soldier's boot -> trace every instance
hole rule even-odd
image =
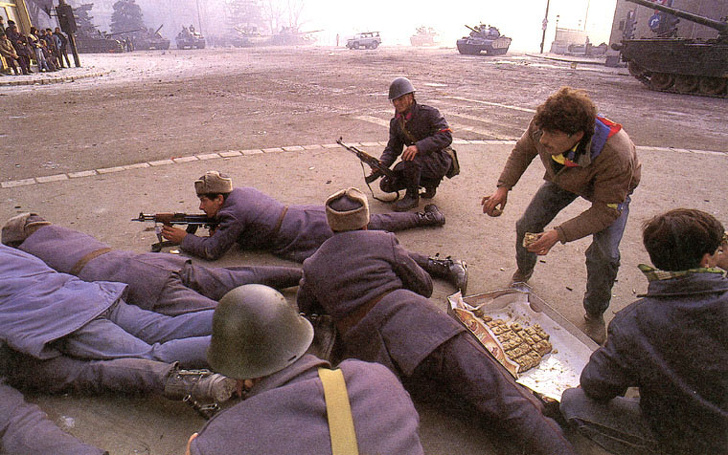
[[[416,221],[417,226],[442,226],[446,223],[446,219],[444,215],[439,211],[438,207],[434,204],[429,204],[424,207],[424,211],[418,212],[415,215],[417,216]]]
[[[467,290],[468,278],[468,271],[466,261],[453,259],[449,256],[442,260],[437,254],[436,256],[428,258],[426,270],[433,277],[446,279],[465,295]]]
[[[421,197],[425,199],[432,199],[436,195],[436,191],[437,187],[435,186],[425,186],[425,191],[421,193]]]
[[[420,186],[424,187],[424,191],[419,195],[424,199],[431,199],[435,197],[437,188],[441,181],[437,179],[430,179],[422,178],[420,181]]]
[[[413,208],[418,207],[419,203],[419,187],[417,184],[407,183],[406,193],[404,198],[396,202],[393,207],[394,211],[401,212],[407,211]],[[413,180],[416,182],[417,180]]]
[[[207,402],[211,401],[221,403],[229,400],[236,389],[237,382],[233,379],[203,369],[199,370],[182,370],[175,366],[167,379],[163,395],[170,399],[181,400],[191,396],[195,401]]]

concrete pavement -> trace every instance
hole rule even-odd
[[[289,204],[322,204],[328,195],[341,188],[354,185],[366,191],[358,160],[336,144],[288,145],[262,150],[226,150],[210,154],[189,156],[54,176],[1,182],[0,215],[4,220],[20,212],[33,211],[56,223],[89,233],[117,248],[145,252],[156,239],[151,227],[129,221],[140,212],[181,211],[198,212],[192,182],[207,170],[215,169],[230,173],[236,185],[255,187]],[[506,141],[455,141],[463,170],[460,176],[442,184],[434,201],[448,218],[445,227],[402,232],[398,238],[410,250],[465,259],[470,265],[470,295],[505,287],[514,267],[514,224],[542,180],[542,165],[534,163],[511,194],[504,216],[490,219],[481,213],[480,198],[491,193],[512,145]],[[699,208],[723,217],[728,211],[728,198],[718,182],[724,180],[728,155],[719,152],[642,148],[638,151],[643,162],[643,181],[633,197],[630,219],[622,246],[622,266],[607,319],[630,302],[647,287],[635,265],[649,260],[640,243],[640,223],[657,213],[679,206]],[[205,422],[185,405],[153,397],[62,397],[35,396],[31,397],[61,426],[85,441],[109,450],[111,454],[183,454],[187,437]],[[559,246],[541,260],[531,281],[534,291],[574,324],[581,322],[585,275],[583,252],[590,243],[587,239]],[[483,430],[475,424],[428,405],[419,405],[422,421],[421,435],[427,453],[472,454],[492,454],[503,453],[491,444]],[[291,264],[263,253],[233,250],[215,264]],[[439,281],[432,299],[444,308],[446,296],[454,291],[449,284]],[[579,437],[571,436],[582,454],[605,453]],[[556,219],[564,220],[589,206],[580,200]],[[384,143],[355,144],[369,153],[378,154]],[[387,211],[388,207],[370,198],[373,213]],[[295,298],[295,290],[290,290],[286,297]]]

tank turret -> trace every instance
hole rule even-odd
[[[728,22],[713,19],[651,2],[647,0],[626,0],[667,14],[652,16],[650,26],[658,36],[653,38],[625,39],[613,48],[621,51],[622,60],[627,62],[630,73],[652,90],[727,98],[726,87],[728,83]],[[687,20],[716,30],[719,34],[716,38],[707,40],[676,37],[678,18]]]

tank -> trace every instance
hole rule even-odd
[[[728,22],[715,20],[688,12],[642,0],[626,0],[668,14],[664,15],[655,14],[650,20],[651,27],[659,36],[653,38],[623,39],[620,44],[611,46],[621,52],[621,60],[626,62],[630,73],[652,90],[659,91],[726,98],[728,95],[726,87],[728,82]],[[677,17],[718,30],[717,38],[707,40],[682,38],[673,36],[676,32]]]
[[[189,29],[188,27],[183,27],[182,31],[180,31],[176,37],[176,45],[177,49],[190,49],[194,48],[201,49],[205,48],[206,44],[205,38],[198,32],[197,33],[191,25]]]
[[[420,47],[427,46],[436,46],[438,39],[438,35],[434,28],[430,27],[421,26],[416,28],[416,33],[410,37],[410,41],[412,46]]]
[[[112,38],[108,35],[104,35],[99,32],[96,35],[92,34],[79,34],[75,38],[77,49],[79,53],[120,53],[124,51],[124,47],[121,41]]]
[[[284,26],[278,33],[274,34],[264,44],[278,46],[286,46],[307,45],[314,44],[317,40],[316,34],[322,30],[317,30],[301,32],[295,27]]]
[[[502,55],[506,54],[513,39],[502,35],[496,27],[488,25],[488,26],[481,23],[474,28],[467,25],[464,26],[471,30],[469,35],[457,40],[457,46],[458,50],[461,54],[472,55],[476,55],[483,52],[487,55]]]
[[[170,45],[170,40],[163,37],[160,33],[161,28],[162,30],[163,24],[159,28],[154,31],[150,29],[145,29],[140,31],[134,35],[134,48],[138,50],[148,50],[152,49],[165,50],[169,49]]]

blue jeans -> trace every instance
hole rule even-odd
[[[651,429],[641,413],[639,406],[639,400],[620,397],[615,398],[605,403],[595,401],[586,396],[582,389],[567,389],[563,394],[560,409],[567,422],[581,433],[615,455],[643,455],[660,453]]]
[[[585,252],[587,272],[586,290],[583,303],[586,312],[593,316],[602,315],[609,306],[612,288],[617,276],[620,263],[619,245],[622,238],[628,217],[630,199],[629,194],[623,205],[621,215],[609,226],[593,235],[592,243]],[[548,180],[539,188],[522,216],[516,224],[516,260],[518,268],[525,276],[532,273],[537,261],[537,255],[526,250],[522,245],[525,232],[540,233],[554,219],[559,212],[575,200],[579,196],[563,189]]]
[[[56,346],[61,352],[74,357],[93,360],[106,360],[120,358],[139,358],[171,363],[178,361],[183,368],[207,368],[206,350],[209,345],[212,326],[212,310],[197,311],[172,317],[148,311],[126,303],[120,300],[101,316],[93,320],[59,341]]]

